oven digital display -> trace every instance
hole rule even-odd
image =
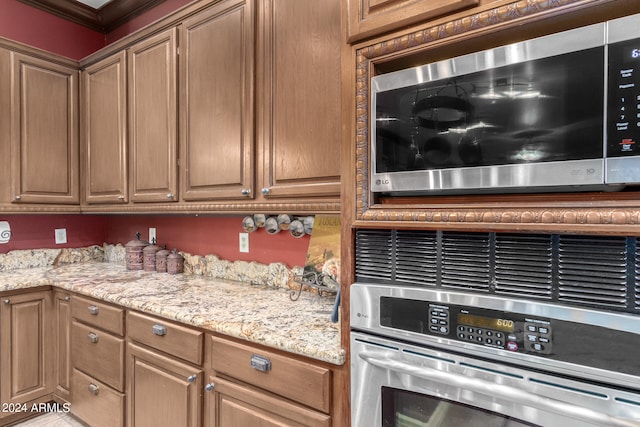
[[[506,332],[513,332],[515,324],[513,320],[494,318],[487,317],[463,313],[459,313],[457,316],[457,321],[458,325],[473,326],[473,327],[482,328]]]

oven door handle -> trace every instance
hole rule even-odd
[[[451,373],[430,368],[411,365],[388,357],[380,358],[378,353],[362,352],[358,356],[371,365],[387,370],[401,373],[432,381],[454,385],[462,389],[471,391],[491,396],[495,396],[527,406],[531,406],[587,422],[614,427],[638,427],[638,421],[627,420],[610,416],[582,407],[577,407],[555,399],[541,396],[532,392],[522,390],[517,388]]]

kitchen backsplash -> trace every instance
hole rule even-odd
[[[298,289],[299,285],[294,280],[294,276],[302,274],[303,268],[296,266],[290,269],[284,263],[277,263],[263,264],[256,262],[222,260],[215,255],[202,256],[181,252],[184,257],[184,274],[240,281],[283,288]],[[81,248],[45,249],[15,250],[0,255],[0,272],[28,268],[38,268],[77,263],[94,262],[105,262],[125,265],[125,247],[120,244],[109,244],[105,243],[102,247],[97,245]],[[165,273],[148,273],[152,274],[167,274]]]

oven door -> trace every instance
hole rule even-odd
[[[353,331],[351,335],[351,353],[352,427],[439,427],[470,425],[477,427],[555,426],[568,427],[603,426],[640,426],[640,395],[627,391],[464,356],[425,347],[420,347]]]

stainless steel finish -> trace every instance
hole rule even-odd
[[[197,375],[193,374],[195,375],[189,375],[191,376],[187,377],[187,381],[191,383],[195,382],[197,379]]]
[[[542,358],[537,356],[513,352],[440,337],[384,327],[380,325],[380,317],[377,305],[381,296],[420,300],[427,300],[437,303],[459,305],[504,311],[598,326],[614,330],[640,334],[640,317],[622,313],[604,312],[573,307],[567,307],[529,300],[516,300],[504,298],[432,289],[397,286],[388,286],[360,283],[350,286],[350,299],[351,327],[355,330],[400,338],[412,342],[465,353],[474,356],[489,358],[522,365],[533,366],[561,374],[572,375],[599,381],[614,382],[623,387],[638,380],[635,376],[561,361]]]
[[[242,195],[245,196],[249,196],[250,194],[250,190],[248,189],[242,189],[241,192]]]
[[[88,386],[88,390],[91,394],[96,395],[100,394],[99,393],[99,386],[95,384],[91,383]]]
[[[635,183],[640,182],[640,156],[635,156],[631,157],[606,158],[606,179],[608,183]]]
[[[267,372],[271,370],[271,364],[270,359],[264,356],[253,354],[250,359],[251,367],[259,371],[263,372]]]
[[[555,187],[562,183],[563,187],[583,185],[602,185],[604,181],[604,159],[590,159],[572,161],[539,163],[535,164],[520,164],[444,169],[440,169],[394,173],[373,173],[371,180],[371,190],[375,192],[400,192],[440,191],[455,189],[457,193],[465,190],[499,188],[501,192],[508,188],[533,187]]]
[[[88,312],[92,315],[98,315],[99,313],[99,307],[92,305],[90,306],[88,306]]]
[[[88,335],[88,338],[91,343],[98,343],[99,339],[98,335],[96,333],[92,332],[91,331]]]
[[[210,392],[214,390],[215,386],[215,384],[213,383],[207,383],[205,387],[205,391]]]
[[[152,326],[152,330],[153,334],[160,336],[163,336],[167,334],[167,327],[161,324],[155,324]]]
[[[265,187],[261,189],[261,193],[266,196],[267,195],[269,195],[271,191],[270,188]]]
[[[352,426],[357,427],[381,426],[381,387],[391,387],[449,400],[544,426],[582,427],[591,426],[610,427],[614,426],[627,427],[640,425],[640,414],[636,405],[640,404],[640,396],[626,391],[568,379],[564,377],[542,373],[450,353],[437,349],[416,346],[352,331],[351,336]]]
[[[616,19],[607,22],[607,43],[614,43],[640,37],[640,15],[637,14]]]

